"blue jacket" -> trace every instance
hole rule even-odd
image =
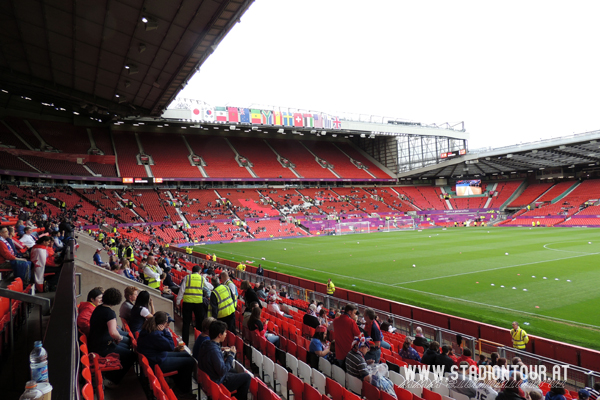
[[[212,340],[206,340],[200,347],[198,358],[199,368],[207,374],[214,383],[221,384],[224,380],[228,371],[232,369],[234,360],[234,357],[232,353],[228,353],[225,357],[222,352],[219,344]]]
[[[168,352],[174,351],[174,342],[169,329],[162,330],[164,331],[157,330],[149,334],[146,330],[141,330],[137,343],[138,344],[137,351],[147,357],[148,360],[151,366],[159,364],[166,359]]]

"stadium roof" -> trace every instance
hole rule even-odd
[[[117,114],[121,116],[140,115],[159,115],[175,97],[247,9],[254,0],[189,0],[169,1],[147,0],[89,0],[73,1],[29,0],[8,0],[0,3],[0,88],[4,93],[28,100],[58,104],[73,111],[85,110],[100,115]]]
[[[552,139],[471,153],[421,168],[408,171],[398,175],[400,179],[445,178],[481,178],[499,175],[508,175],[520,173],[531,173],[538,172],[538,175],[552,171],[561,176],[560,171],[573,172],[600,165],[600,130],[561,138]]]

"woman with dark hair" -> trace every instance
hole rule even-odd
[[[250,305],[255,302],[259,304],[259,308],[263,308],[260,304],[260,302],[256,293],[249,281],[246,280],[241,283],[240,288],[240,289],[244,291],[244,298],[246,306],[246,310],[243,312],[251,312],[251,308]]]
[[[106,387],[118,384],[127,373],[133,364],[136,355],[130,350],[128,342],[123,335],[119,333],[117,325],[116,313],[110,308],[120,304],[122,299],[120,291],[115,288],[109,288],[103,294],[102,299],[102,303],[95,308],[90,319],[90,333],[88,339],[88,348],[90,352],[98,353],[101,356],[105,356],[111,353],[119,353],[122,369],[116,371],[106,372],[104,383]]]
[[[492,352],[490,356],[490,365],[493,366],[497,365],[497,361],[499,358],[499,354],[496,352]]]
[[[316,328],[309,346],[309,352],[314,353],[320,357],[326,357],[330,352],[330,348],[326,341],[327,335],[327,330],[325,326],[321,325]]]
[[[142,326],[146,320],[152,317],[155,311],[153,303],[151,298],[149,292],[144,290],[139,293],[137,297],[133,307],[129,319],[129,326],[132,332],[139,332],[142,328]]]
[[[179,347],[175,348],[174,341],[169,328],[169,318],[167,312],[159,311],[152,317],[146,319],[141,330],[137,343],[137,351],[147,357],[151,368],[158,364],[163,373],[178,371],[173,377],[179,391],[178,398],[191,392],[192,384],[192,372],[196,364],[195,360]]]
[[[402,358],[414,360],[420,362],[421,362],[421,358],[417,351],[413,348],[411,346],[413,342],[412,338],[408,337],[406,337],[401,350],[400,349],[399,354]]]
[[[279,347],[280,340],[279,336],[271,333],[266,333],[266,328],[260,320],[261,312],[262,311],[258,306],[252,309],[250,318],[248,320],[248,329],[253,333],[268,340],[276,346]]]
[[[81,302],[78,307],[78,311],[77,324],[79,330],[87,336],[89,335],[90,325],[90,319],[93,312],[96,307],[102,304],[103,288],[97,287],[89,291],[86,302]]]

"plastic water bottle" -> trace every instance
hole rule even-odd
[[[38,382],[48,382],[48,362],[47,360],[48,356],[46,350],[42,346],[42,342],[37,340],[34,344],[34,348],[30,354],[30,358],[31,380]]]
[[[42,391],[40,391],[37,387],[37,382],[32,380],[27,382],[25,388],[25,392],[20,396],[19,400],[25,400],[38,399],[42,397],[43,395]]]

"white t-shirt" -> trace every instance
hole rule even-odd
[[[478,400],[495,400],[498,394],[492,387],[484,383],[478,383],[476,387],[476,395],[475,399]]]

